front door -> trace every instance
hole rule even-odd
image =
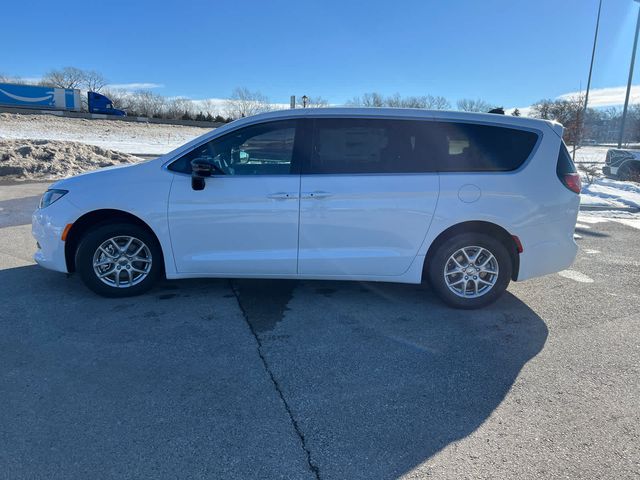
[[[169,198],[168,215],[170,233],[177,273],[216,275],[250,275],[296,274],[297,266],[300,176],[297,172],[297,160],[295,150],[297,120],[283,120],[244,127],[197,147],[169,166],[169,170],[175,172]],[[191,189],[190,162],[197,158],[212,162],[217,173],[206,179],[205,189],[198,191]]]

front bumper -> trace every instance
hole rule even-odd
[[[42,267],[59,272],[68,273],[65,254],[65,243],[61,238],[64,230],[67,224],[71,223],[75,220],[73,212],[76,210],[64,197],[45,209],[37,209],[32,216],[32,234],[37,243],[37,249],[33,256],[34,260]]]

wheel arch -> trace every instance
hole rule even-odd
[[[620,164],[618,168],[618,173],[624,167],[632,169],[638,171],[640,171],[640,159],[634,158],[629,158],[627,159],[626,159]]]
[[[83,237],[90,228],[111,223],[130,223],[142,227],[153,236],[162,251],[162,246],[156,234],[148,224],[137,216],[125,211],[114,209],[99,209],[84,214],[75,221],[67,234],[65,244],[65,259],[68,273],[75,273],[75,255],[80,242]],[[163,259],[163,269],[164,267],[164,257]]]
[[[429,247],[425,256],[423,267],[423,279],[426,278],[426,272],[431,258],[437,250],[447,239],[459,234],[468,233],[481,233],[489,235],[500,241],[507,249],[510,255],[512,263],[512,273],[511,280],[516,281],[518,276],[520,260],[518,246],[512,235],[503,227],[494,223],[483,221],[466,221],[451,226],[440,233],[434,240]]]

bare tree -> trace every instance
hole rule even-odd
[[[437,96],[427,95],[426,98],[426,103],[425,108],[433,110],[446,110],[451,108],[451,104],[445,97],[441,96]]]
[[[203,100],[199,100],[198,103],[203,111],[208,114],[214,117],[219,115],[222,109],[219,101],[217,102],[212,99],[205,99]]]
[[[385,102],[384,97],[380,94],[376,92],[372,92],[370,93],[364,93],[362,100],[362,106],[367,107],[381,107],[385,106]]]
[[[417,108],[422,109],[427,108],[427,96],[411,96],[400,100],[399,105],[400,107],[409,108]]]
[[[102,93],[108,97],[112,102],[115,108],[124,110],[128,111],[130,106],[131,102],[130,103],[131,92],[123,89],[115,89],[111,88],[109,89],[105,89]]]
[[[553,119],[552,112],[555,101],[550,99],[543,99],[533,104],[531,108],[531,115],[536,118],[544,119],[548,120]]]
[[[163,111],[164,115],[168,118],[175,119],[179,119],[186,115],[189,116],[195,114],[195,107],[193,101],[187,98],[181,97],[173,97],[175,98],[166,99],[163,107]]]
[[[579,143],[580,127],[583,114],[584,97],[581,94],[576,96],[554,100],[547,99],[536,102],[532,107],[531,114],[533,117],[556,121],[560,123],[565,127],[564,136],[564,140],[569,144],[575,145]]]
[[[129,115],[133,115],[147,117],[159,117],[164,115],[166,103],[165,97],[146,90],[140,90],[142,91],[131,92],[126,95],[126,101],[127,105],[126,109]]]
[[[10,83],[17,84],[26,85],[30,83],[29,81],[25,80],[18,76],[13,76],[5,75],[0,73],[0,83]]]
[[[258,91],[253,92],[245,87],[238,87],[234,89],[230,98],[225,104],[226,111],[229,116],[236,119],[239,118],[246,117],[270,110],[269,102],[267,97]]]
[[[296,107],[301,108],[306,106],[308,108],[324,108],[329,106],[329,102],[324,98],[319,96],[313,97],[307,97],[306,103],[307,104],[303,105],[302,95],[296,98]]]
[[[366,93],[361,97],[357,96],[352,98],[351,100],[347,102],[347,105],[353,106],[364,107],[383,107],[386,105],[386,101],[384,97],[380,94],[376,92]]]
[[[452,108],[449,102],[445,97],[429,95],[402,97],[398,92],[386,97],[376,92],[371,93],[366,93],[361,97],[357,96],[348,101],[347,105],[351,106],[372,107],[412,108],[430,109],[437,110],[442,110]]]
[[[396,93],[392,95],[385,98],[380,97],[381,101],[380,103],[385,106],[395,108],[400,108],[405,106],[404,103],[405,103],[399,93]],[[377,94],[371,94],[374,95],[379,95]]]
[[[458,109],[463,111],[470,112],[487,112],[493,108],[491,104],[481,99],[474,99],[464,98],[457,101],[457,105]]]
[[[94,70],[84,71],[84,77],[82,81],[82,87],[89,91],[100,92],[107,84],[107,80],[101,73]]]
[[[85,79],[85,72],[75,67],[65,67],[59,70],[52,70],[46,73],[42,79],[40,84],[61,88],[78,89],[82,87]]]
[[[84,70],[74,67],[65,67],[58,70],[55,69],[47,72],[41,80],[40,84],[60,88],[79,89],[99,92],[106,86],[107,82],[105,78],[101,73],[94,70]]]

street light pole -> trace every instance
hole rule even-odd
[[[640,7],[638,13],[638,18],[636,23],[636,27],[629,74],[627,87],[625,100],[621,122],[619,137],[618,142],[618,148],[622,147],[624,136],[624,131],[627,113],[634,68],[635,61],[636,51],[640,29]],[[640,0],[635,0],[633,1],[640,2]]]
[[[600,0],[598,9],[596,25],[594,37],[590,67],[589,71],[585,97],[583,111],[582,115],[580,128],[579,143],[581,142],[583,136],[584,130],[584,125],[587,112],[590,89],[595,55],[596,48],[599,29],[600,18],[601,14],[602,0]],[[574,154],[575,156],[575,149]]]

